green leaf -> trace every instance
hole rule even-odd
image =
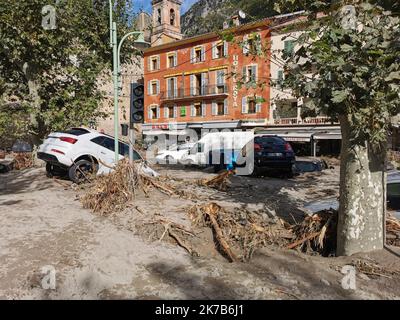
[[[395,71],[397,72],[391,72],[385,79],[385,81],[389,82],[395,80],[400,80],[400,71]]]
[[[347,90],[334,90],[332,93],[332,97],[331,101],[334,103],[341,103],[346,100],[347,96],[348,98],[348,94]]]

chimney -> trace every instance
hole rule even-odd
[[[236,15],[232,16],[233,27],[234,26],[240,26],[240,22],[239,15]]]

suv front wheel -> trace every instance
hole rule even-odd
[[[78,184],[86,181],[90,181],[93,175],[97,173],[98,167],[96,164],[88,160],[82,159],[73,164],[68,171],[69,179]]]

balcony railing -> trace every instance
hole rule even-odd
[[[321,117],[313,117],[303,118],[305,119],[294,117],[296,118],[286,118],[274,119],[273,121],[273,125],[308,125],[312,124],[316,125],[321,124],[338,124],[338,122],[332,122],[332,121],[329,117],[323,116],[319,116]]]
[[[198,97],[214,96],[221,95],[228,95],[228,85],[222,85],[221,86],[215,85],[209,85],[211,86],[206,86],[186,88],[180,88],[176,90],[171,90],[165,91],[160,93],[160,100],[173,100],[189,98]]]

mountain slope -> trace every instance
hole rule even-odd
[[[249,21],[252,21],[274,15],[276,13],[273,9],[274,2],[271,0],[200,0],[191,7],[182,17],[182,32],[186,37],[206,33],[212,31],[221,30],[223,26],[223,22],[228,19],[234,14],[241,10],[245,12]]]

